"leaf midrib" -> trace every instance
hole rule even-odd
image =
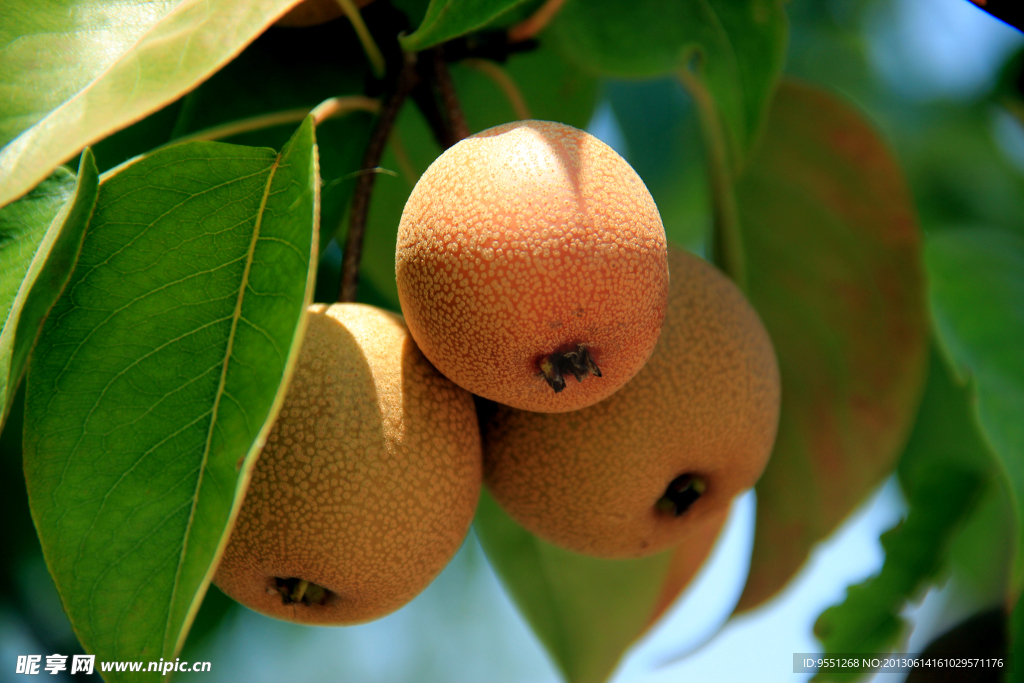
[[[177,567],[170,597],[161,652],[165,654],[172,626],[175,602],[187,551],[204,475],[209,457],[213,435],[217,422],[220,399],[224,395],[228,368],[233,351],[233,345],[241,316],[243,302],[248,283],[256,245],[258,241],[264,215],[274,177],[281,161],[279,154],[270,168],[246,257],[246,261],[237,298],[217,392],[214,399],[211,418],[187,525],[183,535],[182,548]],[[175,644],[179,638],[174,638]]]

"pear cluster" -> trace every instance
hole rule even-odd
[[[779,373],[770,337],[742,293],[711,265],[668,244],[658,211],[642,180],[616,152],[585,132],[555,122],[527,121],[498,126],[461,141],[439,157],[419,179],[404,209],[397,240],[396,276],[403,317],[358,304],[315,305],[287,396],[259,460],[214,581],[228,594],[265,615],[306,623],[343,624],[372,620],[402,606],[426,586],[454,555],[471,524],[482,482],[509,515],[533,534],[569,550],[605,558],[639,557],[672,548],[691,548],[702,557],[683,563],[695,571],[721,526],[733,497],[756,482],[771,452],[779,420]]]

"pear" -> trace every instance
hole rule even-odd
[[[720,518],[735,495],[754,484],[765,467],[775,440],[779,413],[780,379],[772,343],[758,316],[735,285],[711,265],[671,245],[668,258],[671,278],[664,324],[652,356],[635,377],[611,397],[580,411],[561,414],[542,414],[500,406],[484,422],[484,479],[497,502],[526,529],[563,548],[603,558],[641,557],[691,540],[715,518]]]
[[[529,120],[499,125],[458,142],[436,159],[418,180],[403,210],[396,245],[396,282],[402,309],[415,340],[434,365],[457,384],[482,397],[522,409],[543,412],[564,412],[580,409],[610,396],[639,371],[653,351],[664,317],[668,290],[667,241],[658,209],[640,177],[614,150],[587,132],[561,123]]]
[[[436,371],[418,350],[400,316],[361,304],[316,305],[310,306],[308,328],[283,405],[253,471],[247,493],[213,582],[228,595],[257,612],[284,620],[312,624],[353,624],[384,616],[408,602],[431,582],[457,551],[472,522],[481,484],[480,436],[472,397]]]

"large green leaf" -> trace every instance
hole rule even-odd
[[[978,387],[978,413],[983,427],[1010,480],[1015,495],[1019,520],[1024,520],[1024,413],[1024,355],[1021,341],[1024,337],[1024,238],[1008,231],[980,228],[941,231],[928,238],[925,254],[931,290],[931,304],[940,341],[959,375],[973,378]]]
[[[595,0],[567,0],[547,32],[571,59],[596,74],[626,77],[648,77],[669,74],[692,68],[697,81],[710,95],[727,151],[729,169],[738,170],[757,141],[784,61],[787,38],[787,22],[781,0]]]
[[[82,646],[106,660],[172,658],[179,649],[205,592],[247,485],[250,469],[280,404],[304,328],[306,305],[311,296],[317,239],[318,178],[312,120],[307,119],[279,155],[272,150],[206,142],[168,147],[104,180],[73,277],[47,320],[32,359],[27,378],[24,456],[30,504],[46,560]]]
[[[177,137],[224,126],[236,120],[308,110],[330,97],[361,94],[368,71],[362,47],[349,21],[341,21],[304,29],[272,28],[258,38],[233,61],[184,98],[181,111],[169,136]],[[372,117],[368,112],[356,111],[341,117],[323,121],[317,127],[320,170],[324,185],[321,198],[321,248],[333,236],[347,207],[370,132]],[[226,142],[279,149],[288,140],[295,125],[294,121],[222,138]]]
[[[942,345],[960,375],[973,378],[977,385],[980,422],[1000,461],[1013,491],[1020,537],[1013,589],[1019,591],[1024,583],[1024,559],[1021,555],[1024,544],[1024,390],[1024,353],[1021,348],[1024,337],[1024,237],[1011,232],[992,229],[941,231],[928,238],[925,252],[935,324]]]
[[[217,127],[223,131],[221,141],[280,149],[304,117],[297,112],[311,109],[327,98],[347,94],[361,94],[367,70],[363,50],[349,21],[341,21],[303,29],[273,27],[262,34],[229,63],[188,94],[142,120],[104,139],[93,146],[100,172],[178,138]],[[283,112],[294,113],[296,117],[291,122],[280,120],[264,128],[233,134],[225,124]],[[321,161],[330,148],[323,139],[323,130],[318,126],[317,135]]]
[[[933,356],[929,378],[919,414],[899,468],[909,510],[906,519],[880,537],[886,558],[880,573],[850,588],[844,602],[825,611],[816,621],[815,632],[827,653],[891,653],[905,633],[906,625],[900,613],[907,601],[919,597],[948,561],[947,553],[958,526],[967,519],[986,486],[997,486],[992,455],[974,418],[974,388],[957,386],[941,359]],[[830,672],[818,675],[818,680],[852,680],[857,677],[849,672]]]
[[[570,683],[599,683],[607,679],[624,651],[646,628],[659,610],[659,597],[669,571],[671,551],[637,560],[607,560],[591,558],[561,549],[532,535],[507,516],[488,493],[483,492],[474,526],[487,556],[534,630]]]
[[[750,609],[777,593],[804,562],[812,546],[827,535],[891,472],[909,434],[925,377],[927,353],[927,327],[920,238],[911,201],[898,166],[876,133],[848,105],[809,87],[787,84],[779,88],[762,146],[736,188],[742,234],[748,259],[748,294],[771,335],[778,355],[782,382],[780,425],[774,453],[757,487],[757,522],[750,574],[738,610]]]
[[[517,5],[522,4],[525,0],[430,0],[421,24],[411,35],[401,37],[400,41],[405,51],[420,51],[483,27]]]
[[[50,0],[35,2],[4,2],[0,12],[0,146],[0,207],[23,194],[79,150],[179,97],[223,66],[297,0],[129,0],[112,5],[108,0]]]
[[[86,150],[82,157],[78,177],[61,167],[24,197],[0,210],[0,312],[3,322],[0,332],[0,429],[4,423],[42,321],[65,286],[76,262],[85,230],[96,201],[98,183],[97,170],[91,154]]]

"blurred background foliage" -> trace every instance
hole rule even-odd
[[[753,496],[741,498],[705,569],[667,615],[622,661],[613,681],[726,680],[790,681],[793,652],[880,650],[924,651],[931,641],[948,648],[985,632],[988,643],[1009,640],[1007,595],[1018,595],[1024,580],[1018,549],[1018,492],[1024,479],[1024,341],[1008,352],[998,339],[1024,339],[1024,45],[1021,34],[962,0],[792,0],[785,6],[790,28],[785,75],[833,91],[860,109],[891,146],[905,173],[925,237],[931,313],[936,330],[922,407],[897,472],[824,542],[783,592],[751,612],[728,619],[740,597],[753,542]],[[308,628],[270,620],[243,609],[211,587],[181,658],[213,661],[212,673],[193,675],[205,681],[556,681],[557,669],[502,589],[472,532],[459,555],[431,587],[406,608],[376,623],[341,629]],[[645,181],[660,208],[669,239],[707,256],[712,210],[699,117],[692,99],[676,78],[633,79],[594,76],[566,54],[557,22],[534,51],[509,58],[504,70],[519,86],[529,116],[585,126],[624,155]],[[191,93],[93,147],[100,172],[173,139],[241,117],[313,105],[330,96],[361,93],[368,70],[352,28],[342,19],[310,30],[270,29],[224,69]],[[28,652],[81,652],[43,562],[28,508],[21,467],[20,394],[0,440],[0,501],[5,527],[0,553],[0,662]],[[418,110],[406,106],[383,161],[371,206],[359,300],[398,310],[392,245],[402,207],[417,174],[440,152]],[[337,290],[347,204],[373,115],[359,112],[325,122],[317,131],[323,182],[323,246],[316,299],[333,302]],[[463,62],[452,70],[471,129],[478,130],[522,115],[482,64]],[[236,135],[229,142],[281,148],[295,123]],[[426,3],[395,1],[417,26]],[[388,3],[373,3],[364,11],[372,31],[375,13],[394,12]],[[515,10],[524,17],[539,3],[530,1]],[[0,681],[15,677],[5,664]]]

